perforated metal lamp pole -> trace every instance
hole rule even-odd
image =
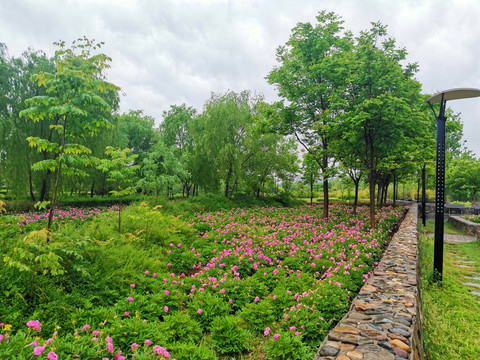
[[[469,88],[457,88],[443,91],[435,94],[427,100],[436,118],[436,185],[435,189],[436,193],[435,198],[435,227],[434,250],[434,277],[435,281],[442,281],[443,267],[444,210],[445,184],[445,127],[446,119],[445,115],[446,101],[451,100],[475,97],[480,96],[480,90]],[[432,103],[440,103],[440,107],[438,117],[433,107]]]

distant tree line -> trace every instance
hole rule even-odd
[[[229,197],[245,194],[258,197],[277,190],[277,184],[292,182],[300,171],[313,192],[313,185],[320,180],[323,185],[324,216],[328,218],[329,180],[339,176],[350,178],[357,195],[360,181],[367,181],[370,192],[371,222],[375,226],[374,207],[385,203],[389,184],[419,175],[422,168],[434,160],[435,121],[425,101],[428,96],[421,94],[421,84],[414,78],[419,66],[405,62],[407,52],[388,36],[385,25],[376,22],[356,36],[343,28],[343,22],[338,15],[323,11],[318,14],[316,24],[300,23],[295,26],[288,41],[277,49],[277,64],[266,78],[277,90],[282,102],[266,103],[262,97],[249,91],[212,94],[200,111],[186,104],[173,105],[157,120],[138,110],[119,113],[120,89],[107,81],[105,73],[112,59],[98,52],[102,44],[81,37],[68,48],[61,42],[54,57],[50,58],[41,51],[28,50],[19,58],[9,56],[7,47],[0,43],[0,187],[8,199],[24,199],[27,195],[33,202],[55,202],[56,193],[102,195],[131,188],[154,195],[157,202],[160,195],[171,197],[180,192],[185,198],[204,192],[220,192]],[[452,158],[466,158],[461,145],[462,125],[458,116],[449,115],[447,143]],[[135,166],[128,176],[108,165],[116,157],[133,159],[123,167]],[[299,167],[299,154],[303,154],[303,164]],[[468,188],[476,195],[477,186]]]

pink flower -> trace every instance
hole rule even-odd
[[[93,332],[92,330],[92,335],[97,336],[98,338],[99,334],[99,331],[98,330],[94,330]]]
[[[129,312],[127,311],[125,311],[124,314],[127,318],[129,316]]]
[[[200,307],[197,311],[198,314],[202,314],[203,311]]]
[[[272,273],[274,275],[278,274],[278,270],[276,269],[274,269]]]
[[[154,278],[158,275],[155,273],[152,275],[153,277]]]
[[[225,289],[223,287],[220,291],[221,293],[225,293]]]
[[[169,309],[168,306],[164,306],[164,312],[167,313]]]
[[[130,285],[131,288],[135,288],[136,285],[133,283],[131,284]]]
[[[276,341],[280,336],[281,335],[277,333],[277,334],[274,335],[273,339]]]
[[[264,332],[264,336],[268,336],[270,332],[271,328],[270,327],[266,327]]]
[[[147,347],[151,345],[152,344],[151,340],[147,339],[144,341],[144,343]]]
[[[291,326],[289,329],[289,331],[292,331],[298,329],[294,326]]]
[[[88,331],[90,330],[90,326],[87,324],[85,324],[81,329],[81,331]]]
[[[149,274],[149,271],[147,270],[146,269],[145,274]]]
[[[133,302],[134,298],[133,300],[133,297],[127,297],[127,300],[131,302]]]
[[[257,295],[254,300],[254,302],[256,302],[260,301],[260,299]]]
[[[293,334],[296,336],[300,335],[302,333],[297,331]]]
[[[139,345],[136,343],[132,343],[131,346],[131,351],[134,352],[135,350],[135,349],[139,348]]]
[[[26,323],[27,327],[32,328],[37,331],[40,332],[41,330],[41,323],[37,320],[31,320]]]
[[[48,346],[54,339],[53,338],[49,338],[45,343],[45,346]]]
[[[38,346],[39,345],[37,341],[36,340],[32,342],[28,345],[31,346]]]
[[[36,346],[34,349],[34,353],[33,351],[34,356],[40,356],[43,352],[45,348],[42,346]]]
[[[165,295],[168,296],[169,295],[169,291],[167,290],[165,290]]]
[[[4,335],[2,334],[0,334],[0,342],[3,341]]]
[[[50,352],[49,352],[47,356],[48,360],[58,360],[58,357],[56,353],[52,351]]]

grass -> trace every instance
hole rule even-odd
[[[473,281],[463,277],[472,273],[464,268],[455,267],[453,263],[453,255],[463,256],[475,262],[476,267],[480,269],[480,242],[475,243],[445,244],[443,283],[439,284],[432,283],[433,273],[433,236],[420,236],[420,250],[421,272],[423,280],[422,287],[422,300],[424,320],[424,339],[426,359],[431,360],[478,360],[480,352],[480,297],[469,293],[469,288],[461,283]]]
[[[432,220],[427,220],[426,222],[426,226],[424,227],[421,221],[422,220],[419,220],[418,225],[418,230],[420,234],[425,236],[426,235],[430,233],[434,233],[435,222]],[[444,234],[461,235],[465,235],[463,231],[458,230],[451,225],[452,224],[445,220],[444,225]]]

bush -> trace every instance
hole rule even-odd
[[[177,343],[172,346],[172,357],[183,360],[216,360],[218,359],[214,351],[203,344],[185,343]]]
[[[296,336],[290,332],[281,332],[277,335],[270,335],[271,337],[267,344],[266,353],[268,359],[273,360],[303,360],[311,358],[315,355],[315,352],[309,352],[308,348],[302,343],[302,336]]]
[[[248,341],[249,335],[247,331],[240,327],[241,319],[233,315],[229,315],[224,317],[216,317],[211,326],[212,338],[218,352],[222,354],[239,354],[249,349]]]

